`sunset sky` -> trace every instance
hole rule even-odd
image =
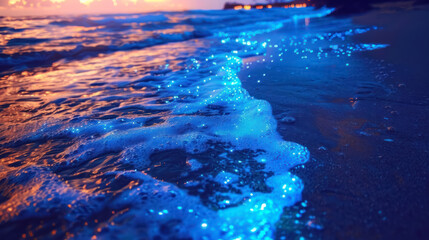
[[[157,11],[159,10],[163,11],[195,9],[221,9],[226,0],[0,0],[0,15],[35,15],[58,14],[103,13],[143,12]],[[235,2],[247,3],[252,2],[251,0],[240,0]]]

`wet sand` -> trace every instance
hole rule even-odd
[[[288,236],[292,239],[299,239],[300,234],[310,239],[426,239],[429,234],[429,121],[429,48],[427,44],[429,40],[429,7],[405,10],[383,9],[352,17],[355,24],[381,27],[383,29],[353,36],[353,41],[360,42],[390,44],[388,48],[360,53],[350,60],[349,70],[343,66],[344,62],[320,62],[310,65],[309,71],[287,61],[265,70],[270,80],[258,85],[256,77],[246,77],[267,67],[263,64],[252,67],[259,70],[244,70],[241,74],[244,88],[257,98],[268,100],[279,123],[278,130],[286,140],[299,143],[309,148],[313,158],[304,166],[298,167],[292,171],[302,179],[305,185],[303,198],[306,211],[295,218],[290,215],[303,209],[301,204],[286,210],[283,219],[278,226],[277,238]],[[301,220],[301,226],[290,226],[294,220]],[[297,234],[289,234],[291,229]]]

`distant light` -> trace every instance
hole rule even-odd
[[[80,3],[87,6],[91,4],[93,1],[94,0],[79,0]]]
[[[245,5],[244,8],[246,10],[251,10],[252,6],[250,5]]]
[[[243,6],[239,5],[241,6],[236,6],[235,5],[234,10],[239,10],[243,9]]]
[[[204,228],[206,228],[208,226],[207,223],[203,223],[200,225]]]

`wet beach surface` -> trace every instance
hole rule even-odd
[[[293,141],[308,147],[311,153],[311,159],[308,163],[293,170],[304,182],[303,198],[306,212],[300,204],[284,210],[298,215],[285,214],[279,224],[278,239],[284,234],[297,240],[301,235],[311,239],[425,239],[429,233],[429,175],[429,69],[426,65],[429,61],[429,26],[429,12],[427,7],[422,9],[394,11],[375,11],[357,16],[338,19],[332,21],[351,21],[355,24],[365,26],[378,26],[378,30],[352,36],[350,41],[385,44],[390,47],[370,51],[360,52],[349,57],[342,55],[336,60],[324,61],[306,56],[297,61],[293,55],[289,55],[281,62],[276,50],[268,51],[265,61],[261,58],[248,60],[251,70],[244,69],[240,74],[244,88],[257,98],[268,100],[278,121],[278,130],[285,140]],[[296,24],[295,30],[305,25],[309,32],[320,27],[320,23],[313,19],[309,22],[302,21]],[[295,28],[283,29],[284,34],[292,34]],[[299,227],[289,227],[295,222]],[[266,63],[274,60],[274,66]],[[284,37],[280,35],[274,42]],[[291,229],[297,233],[290,235]]]
[[[10,239],[211,239],[399,239],[425,236],[427,211],[428,103],[425,62],[427,58],[427,27],[418,24],[427,22],[427,10],[392,12],[375,12],[352,18],[326,17],[333,9],[300,8],[296,9],[268,9],[260,11],[201,11],[130,14],[0,18],[0,30],[6,37],[1,40],[0,109],[0,234]]]

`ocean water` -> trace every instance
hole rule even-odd
[[[350,36],[374,30],[378,28],[356,26],[347,21],[322,20],[333,9],[272,9],[260,11],[200,11],[135,14],[38,17],[1,17],[0,93],[0,233],[8,239],[32,238],[51,239],[275,239],[276,225],[286,207],[299,203],[304,186],[301,180],[289,172],[291,168],[309,161],[310,154],[304,146],[283,140],[277,131],[277,124],[268,102],[254,98],[243,88],[239,73],[244,68],[252,68],[252,59],[271,59],[269,55],[275,52],[277,60],[294,62],[294,57],[302,59],[310,55],[314,58],[324,59],[387,47],[383,44],[343,43]],[[319,19],[318,27],[308,28],[311,19]],[[291,29],[289,34],[279,38],[278,30]]]

